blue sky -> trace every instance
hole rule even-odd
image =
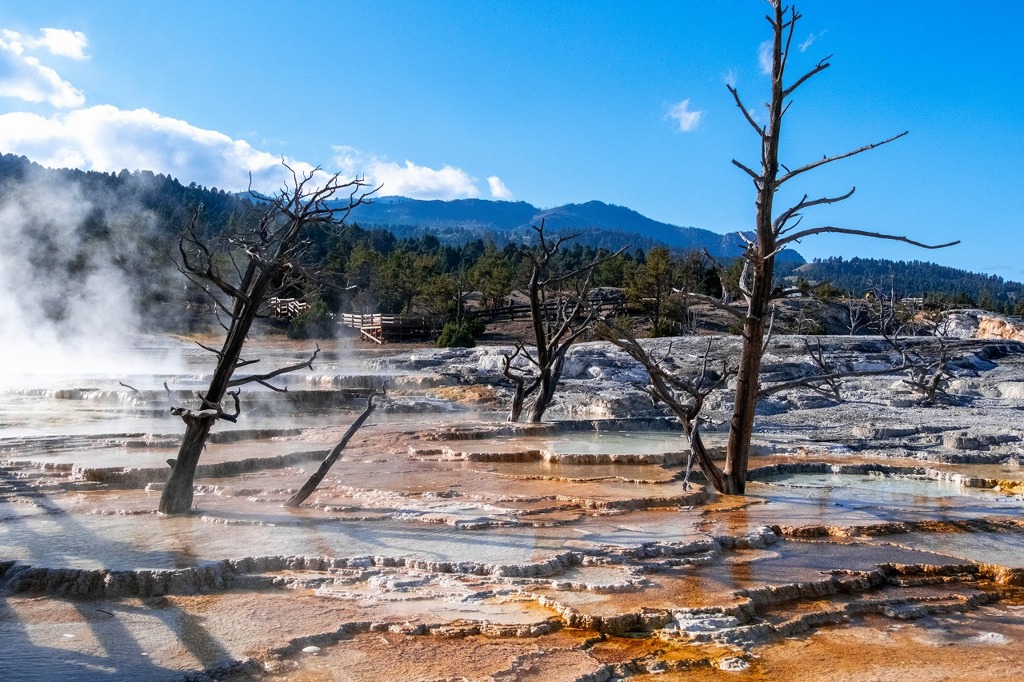
[[[730,159],[757,164],[759,147],[724,86],[731,79],[752,109],[764,100],[768,81],[759,68],[758,48],[768,37],[767,5],[756,0],[711,0],[652,3],[597,2],[124,2],[38,1],[0,7],[0,151],[19,153],[48,165],[112,170],[146,168],[210,186],[242,190],[251,170],[257,182],[275,184],[279,157],[332,170],[360,171],[385,184],[384,193],[430,198],[513,198],[544,207],[593,199],[628,206],[654,219],[724,232],[752,228],[753,187]],[[937,243],[962,238],[963,245],[939,252],[844,236],[810,238],[796,248],[807,257],[866,256],[929,260],[1024,281],[1019,244],[1024,203],[1024,84],[1018,52],[1024,37],[1024,11],[1015,3],[991,0],[966,7],[960,2],[809,0],[800,4],[792,77],[832,53],[832,66],[798,91],[783,138],[783,161],[792,166],[909,130],[911,135],[888,146],[809,175],[794,192],[837,194],[858,187],[851,201],[808,214],[804,223],[887,231]]]

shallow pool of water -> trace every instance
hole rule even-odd
[[[1024,568],[1024,533],[1016,532],[986,532],[946,532],[924,533],[917,532],[901,535],[888,539],[891,543],[910,548],[941,553],[973,562],[988,563],[1011,568]]]
[[[985,500],[1004,508],[1021,508],[1021,503],[1014,504],[990,490],[961,486],[958,482],[934,480],[928,478],[894,475],[879,475],[794,473],[775,476],[763,481],[772,486],[805,489],[811,494],[821,491],[831,491],[841,497],[853,495],[866,500],[887,496],[896,499],[902,497],[911,498],[949,498],[962,497]]]
[[[437,561],[471,561],[504,565],[534,562],[547,559],[564,550],[565,532],[557,529],[511,528],[490,528],[480,531],[462,530],[410,521],[383,520],[354,522],[313,519],[300,524],[296,515],[276,510],[265,515],[240,517],[221,513],[211,521],[198,516],[167,518],[152,514],[123,516],[82,514],[36,515],[0,522],[0,557],[37,566],[99,569],[163,569],[193,566],[207,560],[283,555],[352,557],[371,555]],[[277,520],[288,525],[252,525],[273,523]]]

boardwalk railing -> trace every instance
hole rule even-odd
[[[394,340],[430,336],[434,331],[442,326],[445,318],[437,316],[419,315],[384,314],[343,314],[336,317],[338,323],[342,326],[358,330],[365,337],[379,344],[387,340]]]
[[[506,321],[529,318],[531,314],[530,304],[510,304],[465,312],[464,317],[471,319],[475,318],[482,319],[488,322],[495,321]],[[598,295],[592,295],[587,298],[589,303],[600,309],[610,308],[614,309],[620,307],[624,304],[624,298],[620,296]],[[557,300],[542,305],[542,313],[549,315],[557,313],[565,301]]]
[[[271,297],[268,302],[275,316],[291,320],[303,311],[308,309],[309,305],[307,302],[293,298],[285,298]]]
[[[357,330],[366,338],[380,344],[390,340],[399,340],[431,337],[450,320],[451,316],[440,316],[405,314],[341,314],[336,317],[337,323],[341,326]],[[480,319],[486,322],[510,321],[517,319],[528,319],[531,315],[530,305],[525,304],[517,304],[464,312],[464,319]],[[618,308],[624,303],[621,297],[607,296],[593,296],[588,301],[600,308]],[[563,301],[552,301],[541,307],[545,315],[556,314],[563,305]]]

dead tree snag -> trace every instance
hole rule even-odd
[[[662,351],[660,359],[655,358],[655,351],[644,348],[633,335],[610,320],[603,319],[597,329],[603,337],[624,351],[645,368],[650,380],[646,390],[654,400],[664,403],[679,421],[689,442],[691,462],[695,460],[709,483],[718,491],[727,485],[722,470],[716,465],[703,443],[700,433],[700,413],[709,394],[724,385],[736,371],[724,363],[721,372],[716,372],[708,368],[713,339],[709,339],[701,364],[700,372],[694,378],[681,376],[679,367],[673,365],[672,348],[671,343]]]
[[[683,379],[656,360],[627,333],[607,322],[602,329],[606,336],[644,366],[650,377],[649,391],[669,406],[691,438],[691,448],[709,483],[722,494],[744,494],[757,399],[785,389],[802,387],[837,395],[840,378],[911,371],[910,385],[930,401],[941,388],[947,356],[942,352],[938,361],[928,363],[903,350],[901,363],[891,368],[867,371],[838,371],[830,365],[820,348],[807,351],[820,374],[765,386],[760,381],[762,360],[771,334],[773,302],[796,291],[777,286],[773,281],[775,256],[789,245],[806,237],[827,233],[856,235],[903,242],[924,248],[943,248],[960,242],[930,246],[903,236],[826,225],[797,231],[806,209],[841,202],[853,196],[854,188],[841,195],[813,198],[805,195],[795,204],[777,212],[774,205],[776,192],[787,182],[807,172],[892,142],[906,133],[841,154],[828,156],[791,170],[778,161],[784,117],[796,89],[829,66],[828,57],[787,85],[784,78],[796,22],[802,17],[795,9],[784,6],[780,0],[768,0],[773,12],[767,18],[772,28],[771,53],[771,88],[766,124],[760,125],[732,86],[727,86],[738,108],[761,141],[761,164],[760,173],[736,159],[731,162],[751,178],[756,189],[754,238],[739,234],[746,244],[738,286],[742,307],[729,306],[724,293],[722,299],[699,295],[693,296],[730,314],[742,325],[741,353],[735,373],[734,397],[724,467],[720,468],[706,453],[700,441],[697,417],[708,391],[714,388],[707,383],[706,364],[697,379]]]
[[[219,314],[227,316],[227,322],[220,321],[227,334],[220,349],[199,345],[217,358],[208,389],[196,395],[199,404],[198,408],[174,407],[171,411],[185,422],[185,433],[159,504],[159,511],[168,514],[188,513],[192,505],[195,470],[213,425],[220,419],[234,421],[239,415],[238,387],[253,383],[275,390],[285,390],[270,383],[277,376],[311,366],[320,348],[306,361],[261,374],[235,377],[235,371],[259,361],[242,359],[241,355],[252,324],[259,317],[269,315],[268,300],[281,293],[301,275],[302,256],[309,243],[306,238],[306,231],[315,226],[325,227],[342,223],[353,208],[367,201],[370,194],[361,178],[347,180],[335,175],[318,184],[323,175],[316,171],[299,173],[289,168],[292,173],[291,183],[273,197],[250,191],[256,202],[257,216],[253,227],[227,235],[223,249],[218,249],[199,236],[200,210],[195,211],[179,242],[179,271],[209,294]],[[229,394],[234,400],[234,412],[225,412],[220,404]],[[328,206],[328,200],[347,196],[338,207]]]
[[[315,491],[331,468],[340,456],[350,440],[374,410],[374,397],[385,395],[384,390],[371,392],[367,397],[367,405],[361,413],[353,422],[340,440],[328,454],[315,472],[310,476],[302,487],[284,503],[284,507],[298,507]]]
[[[539,226],[532,226],[538,237],[538,247],[530,253],[531,265],[526,291],[530,301],[531,319],[535,344],[532,350],[521,342],[512,356],[506,356],[503,366],[503,373],[515,386],[513,405],[507,420],[518,422],[525,398],[536,394],[530,407],[529,422],[540,422],[551,403],[561,376],[565,356],[570,347],[595,324],[599,317],[599,312],[588,300],[595,270],[601,264],[621,254],[626,247],[614,253],[595,257],[591,262],[565,273],[557,274],[553,272],[553,260],[563,244],[577,235],[556,237],[552,242],[545,233],[545,224],[543,220]],[[520,355],[527,360],[527,366],[514,365],[513,360]]]
[[[773,286],[774,258],[782,249],[806,237],[825,233],[856,235],[903,242],[925,248],[941,248],[958,243],[930,245],[897,235],[828,225],[797,230],[805,210],[818,206],[838,203],[852,197],[854,188],[841,195],[810,198],[807,194],[795,204],[777,212],[774,203],[776,193],[783,185],[805,173],[828,164],[860,154],[903,137],[907,132],[847,152],[822,158],[790,170],[778,161],[784,118],[796,90],[809,80],[829,67],[828,56],[787,85],[785,77],[795,27],[801,16],[794,8],[784,6],[781,0],[768,0],[772,11],[767,18],[772,28],[771,51],[771,93],[767,106],[767,122],[761,126],[742,101],[736,87],[727,86],[738,108],[761,141],[761,165],[760,172],[735,159],[731,162],[750,177],[756,190],[754,239],[748,241],[743,257],[750,276],[740,278],[747,311],[742,314],[742,349],[736,381],[734,409],[729,431],[723,484],[719,491],[729,494],[744,494],[756,403],[760,391],[759,378],[767,319],[771,302],[779,294]]]

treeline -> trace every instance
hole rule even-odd
[[[328,312],[418,313],[456,316],[471,296],[476,307],[499,307],[507,304],[513,292],[524,289],[532,267],[533,245],[508,243],[499,249],[492,241],[475,240],[462,244],[445,244],[433,235],[399,239],[384,229],[365,229],[352,225],[323,236],[310,256],[312,260],[326,263],[321,275],[308,291],[295,291],[296,295],[320,301]],[[673,254],[664,246],[648,250],[634,249],[601,263],[594,271],[589,286],[623,288],[628,299],[649,314],[655,327],[662,333],[669,333],[684,320],[685,312],[670,300],[673,289],[716,294],[722,289],[712,265],[697,254]],[[570,242],[564,244],[552,262],[551,276],[579,271],[588,264],[613,254],[611,250]],[[565,294],[574,293],[584,282],[572,279],[565,282]]]
[[[40,307],[52,319],[60,319],[68,302],[78,293],[78,284],[91,275],[116,273],[111,282],[121,282],[125,304],[158,329],[173,330],[188,323],[189,309],[205,314],[205,294],[189,283],[176,269],[177,240],[198,207],[202,207],[198,234],[224,254],[223,267],[230,271],[230,235],[255,223],[254,201],[247,196],[180,182],[171,176],[144,171],[108,173],[73,169],[47,169],[22,156],[0,155],[0,206],[19,206],[18,239],[30,245],[24,287],[39,289],[44,277],[47,283]],[[289,293],[312,304],[308,324],[327,323],[327,315],[345,312],[419,313],[454,316],[472,299],[474,306],[505,305],[513,292],[525,286],[533,247],[528,243],[506,243],[499,248],[492,240],[476,239],[460,243],[445,242],[429,232],[401,238],[384,229],[364,229],[357,225],[311,233],[304,261],[314,275]],[[632,249],[596,268],[591,286],[624,288],[636,305],[649,312],[662,330],[668,333],[679,317],[669,301],[672,286],[716,293],[721,289],[714,271],[701,258],[670,254],[666,248]],[[564,244],[553,264],[553,273],[573,272],[622,245],[588,246],[576,240]],[[566,281],[567,293],[577,282]]]
[[[893,292],[899,297],[920,297],[938,307],[974,307],[1011,314],[1024,314],[1024,284],[1004,280],[998,276],[976,273],[923,261],[893,261],[882,259],[833,257],[825,259],[817,259],[795,269],[794,274],[815,282],[828,282],[830,286],[852,297],[861,297],[871,290],[888,296]]]
[[[0,158],[0,201],[13,192],[29,192],[50,189],[62,193],[67,200],[84,204],[90,214],[86,221],[94,229],[101,228],[105,220],[126,210],[138,213],[137,217],[149,221],[150,232],[177,236],[195,205],[203,204],[205,218],[212,224],[226,225],[232,216],[252,206],[246,196],[213,188],[206,188],[193,182],[187,185],[170,176],[145,170],[130,172],[126,169],[113,173],[72,169],[48,169],[22,156],[3,154]],[[46,206],[39,206],[40,216],[47,213]]]
[[[190,285],[175,267],[178,237],[201,204],[200,235],[227,254],[231,246],[228,236],[253,224],[255,203],[247,196],[180,182],[176,178],[147,171],[107,173],[70,169],[48,170],[23,157],[3,154],[0,158],[0,204],[7,219],[3,228],[27,262],[17,264],[26,274],[18,288],[39,290],[38,306],[48,317],[59,320],[82,282],[91,275],[113,272],[123,284],[125,301],[156,328],[173,330],[186,322],[176,311],[203,310],[203,293]],[[514,292],[525,288],[537,235],[505,243],[480,238],[457,243],[426,231],[405,231],[404,238],[387,230],[349,225],[313,234],[304,260],[316,274],[289,293],[312,304],[307,322],[328,324],[330,314],[346,312],[420,313],[457,316],[464,305],[489,307],[505,305]],[[997,278],[916,261],[909,263],[882,260],[829,258],[795,268],[779,263],[776,274],[812,282],[829,281],[834,295],[863,296],[867,290],[894,291],[900,296],[924,296],[941,306],[968,305],[1021,314],[1024,303],[1024,286]],[[686,301],[673,290],[719,296],[722,287],[717,269],[698,253],[632,245],[620,256],[602,263],[593,274],[592,286],[620,288],[634,311],[645,313],[657,334],[679,333],[687,327]],[[555,273],[572,272],[624,245],[614,242],[583,243],[578,239],[565,243],[553,263]],[[723,263],[727,289],[736,295],[741,262]],[[578,282],[566,281],[567,294]],[[231,268],[226,254],[223,267]]]

